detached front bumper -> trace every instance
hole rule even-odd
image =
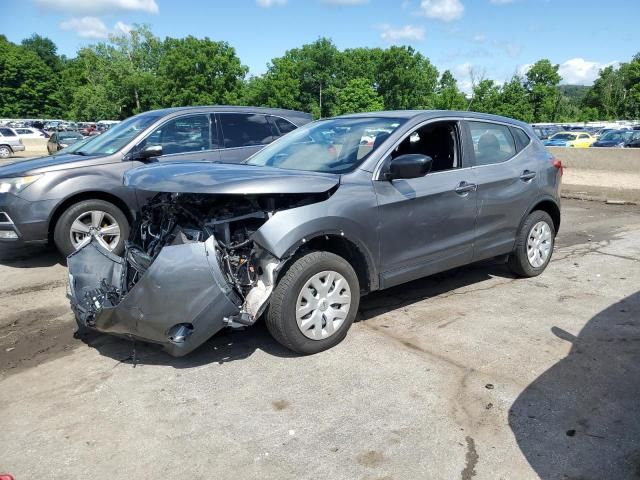
[[[160,344],[171,356],[182,356],[197,348],[229,323],[229,319],[240,311],[241,300],[226,281],[218,265],[215,248],[215,240],[213,236],[204,242],[196,242],[164,247],[155,260],[129,292],[124,292],[127,265],[125,260],[112,254],[101,246],[95,238],[68,258],[69,278],[69,298],[79,324],[98,331]]]

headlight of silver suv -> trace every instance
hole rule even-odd
[[[20,192],[44,175],[30,175],[32,176],[27,176],[12,178],[0,178],[0,193],[12,193],[16,194]]]

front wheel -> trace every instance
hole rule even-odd
[[[123,254],[125,241],[128,237],[129,231],[129,223],[123,212],[116,206],[106,201],[94,199],[78,202],[67,209],[59,218],[54,228],[54,241],[58,249],[65,257],[77,250],[89,236],[94,235],[103,247],[117,255]]]
[[[552,256],[556,234],[554,224],[550,216],[544,211],[537,210],[531,213],[524,222],[517,236],[515,248],[509,258],[508,264],[510,268],[515,274],[525,277],[533,277],[541,274],[546,268]]]
[[[314,354],[328,349],[340,343],[345,337],[357,313],[360,297],[360,289],[357,276],[353,268],[343,257],[327,252],[314,251],[306,254],[297,259],[284,274],[273,292],[266,320],[267,329],[279,343],[293,351],[303,354]]]

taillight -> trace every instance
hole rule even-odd
[[[558,159],[554,159],[553,162],[553,166],[559,170],[562,177],[563,173],[564,168],[561,161]]]

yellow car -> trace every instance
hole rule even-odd
[[[579,148],[589,148],[597,139],[586,132],[568,131],[556,133],[543,143],[546,146],[572,147]]]

